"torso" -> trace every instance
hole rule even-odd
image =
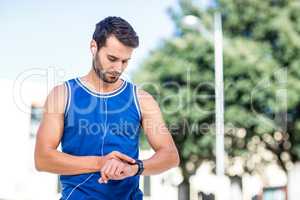
[[[71,155],[84,156],[102,156],[114,151],[118,151],[127,155],[138,160],[139,152],[139,138],[141,127],[141,114],[136,93],[136,85],[124,80],[117,89],[112,92],[106,93],[100,93],[93,91],[85,85],[80,78],[68,80],[66,85],[68,89],[68,99],[65,112],[64,130],[61,142],[62,151]],[[75,176],[61,176],[61,182],[64,187],[63,194],[66,198],[77,185],[85,181],[85,183],[80,185],[81,189],[91,190],[90,193],[102,195],[104,199],[108,199],[112,189],[115,194],[130,196],[140,194],[138,187],[138,177],[132,177],[118,181],[110,181],[110,184],[104,185],[97,182],[98,178],[100,177],[100,173],[94,173],[92,174],[86,174]],[[80,191],[77,187],[70,195],[74,196]]]

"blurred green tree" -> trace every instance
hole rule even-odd
[[[276,161],[283,170],[287,172],[291,168],[293,163],[300,159],[300,27],[300,2],[296,0],[220,0],[218,7],[222,13],[224,40],[224,78],[225,100],[225,135],[226,161],[226,173],[231,177],[240,177],[245,173],[260,173],[264,164]],[[180,0],[177,7],[171,8],[169,12],[176,26],[176,34],[172,38],[162,41],[160,45],[152,51],[135,76],[143,88],[154,96],[160,105],[167,123],[179,150],[181,161],[180,167],[183,177],[183,181],[180,185],[179,190],[180,199],[189,199],[189,179],[201,163],[205,161],[215,164],[214,103],[214,46],[197,32],[189,29],[181,25],[182,18],[187,15],[198,16],[208,29],[213,27],[213,13],[215,8],[211,6],[203,7],[190,0]]]

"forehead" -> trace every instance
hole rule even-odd
[[[126,59],[130,58],[131,55],[134,49],[135,48],[129,47],[123,44],[114,36],[111,36],[107,38],[105,46],[102,47],[105,51],[108,54],[119,58]]]

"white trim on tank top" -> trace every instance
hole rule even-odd
[[[137,87],[134,85],[132,85],[133,94],[134,98],[134,103],[138,113],[140,121],[142,118],[142,116],[140,106],[138,101],[137,92]]]
[[[68,81],[66,81],[65,84],[67,91],[67,100],[64,112],[64,113],[65,118],[69,110],[71,101],[71,88]]]
[[[127,81],[126,81],[123,79],[122,79],[123,81],[122,85],[118,88],[115,90],[111,92],[106,93],[102,93],[94,92],[85,85],[84,85],[80,79],[81,78],[75,78],[75,80],[79,85],[80,87],[93,96],[97,97],[101,97],[106,98],[115,96],[119,94],[125,89],[127,85]],[[108,95],[111,94],[113,95]],[[114,93],[115,92],[117,93]]]

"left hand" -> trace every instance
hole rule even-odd
[[[135,175],[138,169],[138,166],[136,165],[131,165],[127,163],[121,161],[117,159],[109,159],[101,169],[101,177],[98,181],[100,182],[98,183],[107,183],[109,179],[114,180],[121,180],[131,176]]]

